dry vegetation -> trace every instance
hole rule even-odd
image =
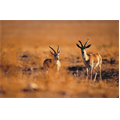
[[[1,35],[0,58],[0,97],[5,98],[67,98],[103,98],[114,98],[119,97],[119,21],[0,21],[1,27]],[[99,73],[97,77],[97,82],[93,83],[89,80],[88,82],[85,80],[86,72],[85,66],[84,66],[80,49],[76,45],[79,39],[84,43],[89,37],[91,46],[88,50],[87,48],[87,53],[92,53],[96,52],[100,53],[103,59],[102,70],[102,81],[99,81]],[[43,67],[43,61],[47,58],[52,58],[50,52],[49,45],[56,49],[59,44],[61,52],[60,55],[61,66],[59,74],[55,73],[55,71],[50,71],[46,76]],[[33,70],[30,69],[33,68]]]

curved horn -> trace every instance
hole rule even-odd
[[[49,46],[49,48],[51,48],[54,52],[56,55],[56,52],[53,48]]]
[[[81,41],[79,40],[80,43],[83,48],[83,45]]]
[[[87,41],[84,45],[84,47],[85,47],[89,40],[88,38]]]
[[[56,46],[58,46],[57,53],[59,52],[59,45]]]

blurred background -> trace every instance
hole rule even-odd
[[[33,20],[25,20],[21,21],[17,20],[8,20],[4,21],[1,21],[1,40],[2,44],[6,43],[6,42],[10,44],[11,42],[14,44],[25,45],[29,45],[33,44],[39,47],[40,46],[45,46],[51,43],[52,44],[57,44],[65,46],[69,45],[70,46],[71,46],[77,42],[78,40],[85,41],[89,38],[91,43],[98,45],[102,43],[103,43],[106,45],[112,44],[113,45],[118,45],[119,41],[119,21],[117,20],[76,20]]]

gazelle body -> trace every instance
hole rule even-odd
[[[84,45],[84,47],[81,41],[79,41],[81,45],[80,47],[77,43],[76,45],[81,49],[83,61],[85,65],[87,72],[87,80],[88,78],[88,69],[91,68],[91,81],[92,79],[92,75],[93,69],[95,69],[97,67],[101,68],[100,69],[100,78],[102,81],[101,75],[101,71],[102,59],[101,55],[97,53],[91,54],[87,54],[86,52],[86,48],[88,48],[92,45],[91,44],[87,46],[86,45],[89,40],[87,40],[87,41]],[[96,73],[94,78],[94,82],[96,80],[97,72]]]
[[[55,57],[52,59],[46,59],[43,63],[43,65],[47,72],[50,68],[51,69],[55,67],[57,68],[57,71],[58,73],[61,65],[59,59],[59,52],[60,54],[59,48],[59,44],[58,46],[57,53],[52,47],[48,46],[53,50],[54,53],[51,52],[51,54]]]

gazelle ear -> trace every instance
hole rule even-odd
[[[87,47],[84,48],[89,48],[91,45],[92,44],[88,45]]]
[[[54,55],[54,53],[50,51],[51,54]]]
[[[76,45],[80,48],[81,48],[77,43]]]

